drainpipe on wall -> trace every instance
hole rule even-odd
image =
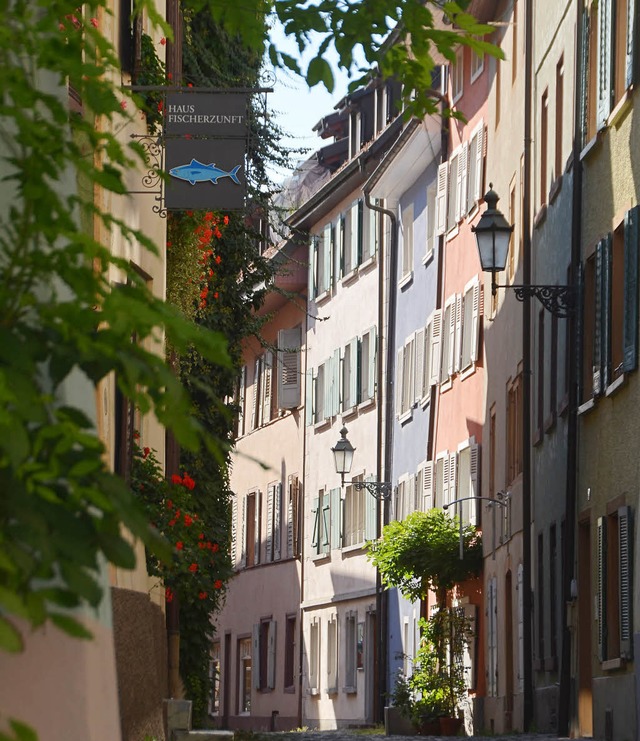
[[[397,285],[393,274],[397,260],[398,228],[396,215],[392,210],[376,205],[371,201],[369,192],[364,191],[365,204],[370,209],[388,217],[390,222],[389,269],[389,299],[387,311],[386,384],[383,388],[385,365],[382,352],[377,352],[377,377],[378,397],[380,401],[384,387],[384,403],[378,403],[377,428],[377,481],[391,481],[392,464],[393,410],[395,365],[395,318],[397,295]],[[379,569],[376,569],[376,617],[378,656],[378,679],[377,722],[383,722],[387,691],[387,672],[388,662],[386,637],[387,633],[388,602],[387,593],[383,588]],[[384,303],[385,256],[384,251],[384,240],[381,240],[379,253],[378,312],[378,348],[382,348],[384,335],[383,324],[385,318]],[[376,537],[380,539],[382,526],[389,523],[389,501],[378,498],[376,510]],[[384,444],[384,467],[382,455],[383,442]]]
[[[558,714],[558,733],[569,737],[570,727],[576,717],[575,694],[571,692],[571,652],[572,632],[569,625],[569,605],[574,599],[571,593],[571,583],[575,573],[575,540],[577,521],[577,411],[579,403],[578,392],[578,368],[577,357],[580,302],[578,300],[576,312],[569,318],[569,346],[566,350],[569,361],[569,401],[567,429],[567,460],[565,516],[565,541],[563,547],[563,584],[562,627]],[[576,2],[576,22],[577,36],[575,68],[575,82],[573,157],[572,217],[570,281],[579,291],[578,272],[581,256],[581,217],[582,209],[581,188],[582,184],[581,147],[582,123],[580,114],[582,69],[583,17],[582,3]]]
[[[531,296],[526,293],[523,302],[522,322],[523,336],[523,469],[522,505],[523,547],[523,672],[523,728],[525,732],[530,729],[533,718],[532,639],[532,611],[531,576],[532,561],[531,544],[531,365]],[[525,8],[525,90],[524,113],[524,172],[523,195],[523,285],[531,285],[531,172],[532,95],[533,11],[533,0],[527,0]]]

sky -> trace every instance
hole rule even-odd
[[[268,94],[267,99],[268,108],[287,135],[282,142],[283,146],[294,148],[305,148],[309,150],[309,154],[324,143],[312,129],[315,124],[324,116],[330,114],[337,103],[346,94],[349,81],[347,75],[333,64],[335,83],[334,92],[329,94],[323,84],[318,84],[313,89],[308,88],[304,79],[289,71],[277,70],[273,93]],[[271,38],[278,48],[294,56],[298,57],[296,44],[287,39],[280,27],[276,26],[271,32]],[[300,66],[304,70],[314,54],[313,50],[304,55]],[[272,170],[272,175],[276,181],[280,181],[289,173]],[[298,159],[305,159],[307,155],[299,155]]]

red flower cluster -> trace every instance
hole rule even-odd
[[[214,582],[214,588],[217,589],[221,589],[223,585],[223,582],[219,579]]]
[[[196,573],[198,570],[198,566],[196,563],[192,563],[189,567],[189,571],[192,573]]]
[[[174,593],[170,587],[166,587],[165,590],[165,599],[167,603],[169,603],[173,601],[174,597]]]
[[[186,472],[182,478],[179,474],[173,474],[171,478],[171,483],[177,485],[181,485],[190,490],[193,490],[195,487],[195,482]]]

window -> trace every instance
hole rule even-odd
[[[364,403],[374,399],[375,395],[376,379],[376,328],[372,326],[361,338],[359,344],[360,348],[359,359],[359,402]]]
[[[480,284],[476,277],[465,288],[465,292],[462,300],[461,351],[460,369],[464,370],[473,365],[478,359],[479,333],[480,311]]]
[[[344,236],[342,246],[342,272],[343,276],[349,276],[358,266],[362,260],[363,256],[363,227],[364,205],[362,200],[358,200],[351,205],[344,216]]]
[[[275,688],[275,664],[276,622],[271,619],[266,619],[253,626],[253,666],[254,688],[261,691],[267,691]]]
[[[343,351],[342,364],[342,412],[347,413],[353,409],[357,404],[358,381],[357,366],[358,352],[358,341],[355,337],[345,347]]]
[[[386,100],[386,84],[381,81],[379,85],[376,89],[375,97],[376,103],[376,121],[375,128],[377,134],[385,127],[387,121],[386,108],[387,105]]]
[[[277,344],[278,348],[277,387],[277,405],[279,409],[295,409],[300,405],[301,397],[301,385],[300,381],[301,373],[301,326],[290,329],[280,330],[278,334]]]
[[[326,419],[325,408],[325,400],[326,386],[325,375],[326,371],[325,364],[318,365],[318,367],[314,381],[314,386],[315,390],[314,397],[314,422],[317,424],[322,423]],[[329,376],[328,372],[326,375]]]
[[[401,280],[410,276],[413,271],[413,204],[408,204],[402,208],[401,222],[402,224],[402,267]]]
[[[332,280],[332,259],[334,252],[335,229],[332,224],[326,224],[321,234],[316,234],[312,236],[309,249],[309,267],[308,290],[310,299],[321,297],[331,288]]]
[[[262,358],[256,358],[254,362],[253,389],[250,425],[250,430],[256,430],[260,425],[260,416],[262,409],[261,399],[262,399],[261,383],[262,377]]]
[[[327,653],[326,672],[327,694],[335,694],[338,690],[338,636],[337,619],[335,613],[327,620]]]
[[[300,556],[300,545],[299,538],[300,534],[299,517],[299,512],[301,496],[299,479],[297,475],[290,475],[288,478],[288,502],[287,525],[287,555],[292,558]]]
[[[211,692],[208,704],[208,713],[211,715],[218,715],[220,708],[220,673],[221,669],[220,652],[220,641],[214,641],[212,645],[210,662],[209,667],[209,675],[211,682]]]
[[[563,98],[564,76],[564,60],[562,55],[556,67],[556,99],[555,122],[555,167],[554,178],[560,177],[563,173],[564,169],[562,148],[563,144],[563,109],[564,103]]]
[[[356,489],[353,484],[348,484],[345,489],[344,510],[343,547],[359,545],[365,541],[365,513],[366,497],[373,498],[363,489]],[[353,477],[352,481],[363,481],[363,475]]]
[[[398,418],[402,420],[411,413],[416,395],[415,390],[415,333],[408,338],[403,347],[398,349],[397,354],[396,383],[396,414]]]
[[[238,652],[239,668],[238,675],[239,679],[238,698],[238,710],[239,714],[249,714],[251,707],[252,669],[251,642],[251,638],[243,638],[238,641]]]
[[[466,499],[456,506],[456,513],[461,519],[464,524],[478,524],[477,509],[478,502],[468,498],[480,496],[480,491],[478,471],[479,459],[479,447],[475,442],[475,438],[471,438],[459,446],[457,460],[457,489],[455,499]]]
[[[436,240],[436,226],[435,222],[436,206],[436,187],[434,183],[427,189],[426,228],[427,237],[426,238],[425,261],[429,259],[433,254]]]
[[[296,656],[298,643],[296,633],[296,624],[297,620],[295,615],[289,615],[286,617],[285,630],[285,644],[284,649],[285,653],[284,662],[284,687],[285,691],[295,691],[295,676]]]
[[[356,672],[357,668],[357,631],[358,627],[357,620],[357,612],[353,611],[348,611],[345,617],[345,675],[344,688],[346,692],[351,693],[356,692],[357,688]]]
[[[436,456],[435,473],[435,496],[434,507],[442,508],[442,506],[456,499],[457,455],[455,452],[450,454],[448,451],[443,451]]]
[[[638,220],[639,208],[635,207],[625,215],[624,222],[613,233],[606,236],[596,245],[595,254],[585,265],[584,278],[585,313],[583,342],[583,401],[604,394],[610,385],[624,373],[634,370],[637,366],[638,301]]]
[[[547,165],[548,149],[548,89],[542,94],[541,105],[540,130],[540,204],[541,206],[547,203],[548,183]]]
[[[320,627],[321,623],[320,618],[314,618],[310,624],[309,643],[309,690],[310,694],[315,695],[319,694],[320,688],[320,663],[321,659],[320,648]]]
[[[449,190],[447,198],[447,229],[450,230],[456,226],[458,221],[459,198],[459,182],[460,152],[456,150],[458,152],[453,154],[450,160],[449,167],[448,186]]]
[[[281,515],[282,493],[282,483],[273,483],[268,486],[267,491],[267,511],[266,534],[266,562],[280,560],[281,556]]]
[[[471,59],[470,82],[473,83],[477,79],[484,69],[484,52],[478,53],[472,50],[471,53]],[[474,38],[478,41],[483,41],[483,36],[477,36]]]
[[[517,476],[522,473],[522,442],[523,418],[522,375],[520,372],[515,379],[508,384],[507,391],[507,484],[513,482]]]
[[[484,157],[484,124],[481,120],[471,134],[468,150],[467,193],[466,213],[468,213],[472,210],[483,195]]]
[[[241,558],[241,565],[248,567],[254,566],[260,562],[260,542],[261,492],[257,490],[246,495],[243,501],[242,537],[241,542],[242,551]]]
[[[342,547],[342,540],[341,491],[339,487],[328,491],[320,490],[317,498],[313,500],[311,512],[313,525],[312,538],[312,550],[317,554],[328,554],[330,550]]]
[[[455,61],[451,66],[452,103],[455,103],[461,96],[463,92],[464,66],[464,48],[461,46],[456,50]]]
[[[448,300],[444,310],[443,322],[442,350],[440,372],[440,384],[447,383],[454,373],[455,345],[455,328],[456,324],[455,309],[455,296]]]
[[[598,518],[597,525],[597,590],[598,640],[599,657],[601,662],[618,659],[626,660],[632,658],[632,638],[631,608],[633,601],[631,573],[632,550],[631,508],[626,505],[605,516]]]

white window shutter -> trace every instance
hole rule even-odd
[[[278,408],[283,409],[294,409],[300,405],[301,389],[301,329],[299,326],[291,329],[278,331],[278,386],[277,390],[278,398]]]
[[[261,366],[260,362],[260,358],[256,358],[254,365],[253,393],[250,425],[250,429],[253,430],[259,426],[259,404],[260,382],[260,370]]]
[[[439,380],[440,364],[441,360],[442,336],[442,310],[438,309],[434,311],[432,322],[431,341],[431,366],[429,380],[431,386],[436,385]]]
[[[434,462],[431,460],[427,460],[424,467],[423,484],[423,499],[422,510],[426,512],[433,508],[433,488]]]
[[[484,125],[482,120],[478,126],[475,152],[471,152],[471,156],[475,156],[475,181],[472,185],[470,182],[469,187],[473,187],[474,200],[477,202],[483,197],[483,169]]]
[[[463,327],[462,326],[462,309],[463,299],[462,294],[457,294],[455,298],[455,338],[454,361],[454,371],[459,372],[461,368],[462,338]]]
[[[245,495],[242,500],[242,509],[240,550],[240,567],[242,568],[246,567],[247,554],[246,549],[246,530],[247,508],[247,496]]]
[[[330,537],[331,539],[331,502],[326,490],[322,498],[321,515],[322,520],[321,533],[321,551],[327,554],[330,550],[331,546]]]
[[[397,350],[396,365],[396,387],[395,391],[396,417],[400,417],[402,413],[403,386],[404,372],[403,364],[404,360],[404,348],[402,347]]]
[[[422,511],[422,505],[424,486],[424,463],[420,463],[417,469],[415,484],[413,511]]]
[[[282,514],[282,483],[275,484],[274,491],[273,536],[273,548],[274,560],[280,560],[281,556],[281,536]]]
[[[449,462],[449,501],[451,502],[456,499],[457,485],[457,452],[450,453]]]
[[[442,473],[442,483],[443,501],[438,503],[438,506],[442,507],[442,505],[450,501],[449,492],[449,474],[450,458],[448,453],[446,453],[443,460]]]
[[[455,341],[456,333],[456,303],[455,298],[451,302],[451,310],[449,314],[449,326],[442,329],[446,332],[449,331],[449,356],[447,359],[443,358],[443,363],[447,361],[448,373],[449,377],[453,377],[455,370],[455,359],[456,345]]]
[[[470,447],[470,477],[469,496],[476,497],[480,496],[479,477],[479,447],[477,443],[472,443]],[[469,504],[469,516],[470,524],[475,526],[478,524],[477,519],[477,502],[472,500]]]
[[[415,337],[415,371],[414,375],[415,381],[415,401],[419,402],[422,397],[423,391],[423,382],[422,382],[424,371],[424,351],[425,331],[424,327],[416,332]]]
[[[333,239],[333,225],[330,223],[324,227],[323,238],[323,249],[322,253],[323,269],[323,281],[321,286],[318,286],[318,292],[321,293],[331,288],[332,282]]]
[[[409,351],[408,355],[409,359],[408,380],[408,388],[409,392],[407,402],[407,410],[412,409],[416,395],[416,384],[415,361],[415,331],[410,338],[408,347]]]
[[[261,416],[262,424],[268,423],[271,419],[273,376],[272,370],[273,362],[273,353],[269,350],[264,352],[263,360],[263,364],[261,390],[262,403],[261,404]]]
[[[245,434],[244,424],[245,394],[247,367],[247,365],[242,365],[238,389],[238,424],[237,426],[238,430],[237,434],[239,437]]]
[[[350,256],[351,262],[350,261],[351,270],[355,269],[358,265],[360,233],[359,206],[359,202],[357,201],[352,204],[350,211],[350,220],[351,224],[350,237],[350,243],[349,247],[351,252]]]
[[[288,497],[287,508],[287,556],[291,558],[295,556],[294,543],[294,530],[295,526],[294,517],[294,496],[295,494],[293,490],[294,484],[292,475],[289,475],[287,482]]]
[[[462,219],[467,214],[467,191],[468,185],[467,181],[468,173],[468,163],[469,149],[468,144],[466,141],[462,148],[459,159],[458,168],[458,180],[459,184],[458,201],[458,219]]]
[[[341,489],[338,487],[330,490],[330,549],[338,549],[342,547],[342,521],[341,512],[342,508]]]
[[[479,340],[480,334],[480,321],[481,293],[482,287],[478,280],[473,287],[472,299],[473,303],[472,310],[471,343],[470,348],[470,356],[473,363],[477,362],[480,354]]]
[[[441,235],[445,233],[447,228],[447,202],[448,180],[448,163],[444,162],[438,166],[437,181],[436,204],[436,234]]]
[[[231,521],[231,538],[230,553],[232,566],[235,568],[238,564],[237,553],[237,531],[238,509],[237,495],[233,494],[231,501],[232,502]]]
[[[266,561],[270,563],[273,559],[273,531],[274,485],[269,485],[267,489],[267,512],[266,535]]]
[[[256,489],[255,496],[255,530],[254,553],[254,563],[256,564],[260,563],[261,559],[260,547],[261,543],[261,491]]]
[[[308,270],[308,296],[310,300],[313,300],[317,294],[315,281],[317,277],[317,266],[316,268],[318,236],[312,234],[309,245]]]
[[[340,350],[336,349],[333,354],[331,365],[331,401],[330,416],[336,416],[340,410]]]
[[[343,274],[345,239],[345,217],[344,213],[340,213],[336,226],[334,257],[334,278],[336,283],[340,280]]]
[[[260,688],[260,624],[258,623],[252,626],[252,664],[251,668],[253,689],[259,690]]]
[[[267,689],[275,689],[276,656],[276,620],[270,620],[268,627],[267,668]]]
[[[357,398],[358,382],[357,371],[358,343],[357,338],[353,338],[349,343],[349,356],[348,381],[349,386],[348,393],[348,405],[347,409],[354,407],[357,403]]]
[[[463,172],[465,181],[466,179],[466,146],[460,149],[457,159],[456,178],[456,182],[452,184],[452,189],[455,188],[456,195],[455,212],[456,223],[461,219],[464,208],[463,204],[461,202]]]

